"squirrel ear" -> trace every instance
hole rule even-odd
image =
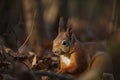
[[[66,35],[70,37],[71,37],[72,33],[72,27],[71,20],[69,18],[67,25]]]
[[[62,32],[63,30],[64,23],[63,18],[64,17],[60,17],[59,24],[58,33]]]
[[[75,36],[72,32],[71,37],[71,42],[74,43],[75,41]]]
[[[72,33],[71,27],[68,27],[66,33],[67,36],[70,37],[71,37]]]

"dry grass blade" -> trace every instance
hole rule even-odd
[[[36,12],[35,11],[34,15],[33,19],[34,17],[33,22],[31,26],[32,26],[32,27],[30,32],[23,44],[22,44],[20,48],[19,46],[18,52],[21,53],[21,50],[25,45],[28,41],[33,32],[34,25],[34,21],[36,16]]]

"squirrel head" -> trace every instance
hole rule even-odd
[[[68,54],[70,51],[71,46],[73,45],[75,40],[74,39],[73,35],[71,34],[73,34],[72,31],[70,22],[69,20],[67,24],[67,28],[65,31],[63,28],[64,22],[63,21],[63,17],[61,17],[59,23],[58,34],[56,38],[54,39],[53,44],[53,52],[54,54],[60,56],[58,55],[64,54]]]

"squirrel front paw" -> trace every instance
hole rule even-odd
[[[60,69],[56,72],[59,73],[65,73],[67,71],[64,69]]]

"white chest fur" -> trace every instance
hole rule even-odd
[[[68,67],[70,63],[71,62],[69,58],[63,55],[60,56],[60,57],[63,63],[65,63]]]

